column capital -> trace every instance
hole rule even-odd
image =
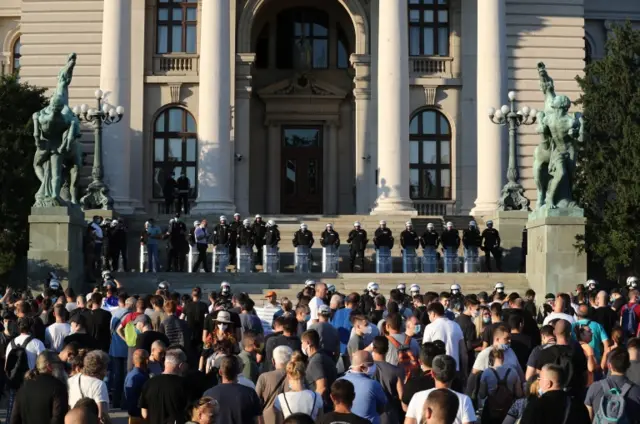
[[[367,67],[371,66],[371,55],[367,54],[358,54],[354,53],[350,55],[350,62],[356,69],[356,70],[361,67]]]
[[[256,57],[256,53],[237,53],[236,56],[236,63],[239,64],[243,64],[252,65],[255,61]]]

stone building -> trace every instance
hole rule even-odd
[[[601,58],[611,25],[624,20],[640,21],[640,2],[623,0],[343,0],[1,0],[0,5],[0,58],[6,73],[18,68],[24,82],[53,88],[58,70],[71,51],[79,54],[70,94],[73,104],[95,104],[95,89],[105,90],[109,104],[124,106],[127,112],[122,122],[106,129],[105,146],[106,178],[120,212],[146,211],[153,214],[161,211],[163,186],[168,174],[185,172],[192,182],[191,195],[198,211],[285,214],[366,214],[373,210],[382,213],[416,210],[421,214],[491,214],[505,178],[507,147],[505,130],[489,121],[486,110],[507,102],[507,91],[517,91],[517,106],[542,107],[535,64],[544,60],[558,90],[574,99],[580,95],[574,77],[582,72],[585,60]],[[531,157],[538,140],[533,127],[522,127],[518,148],[519,170],[528,199],[535,200]],[[91,132],[87,131],[82,141],[89,170],[92,154]]]

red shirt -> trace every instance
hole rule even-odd
[[[132,312],[128,314],[122,319],[120,326],[124,329],[128,323],[134,320],[139,316],[143,314],[136,312]]]

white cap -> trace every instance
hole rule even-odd
[[[495,290],[504,290],[505,287],[503,283],[501,282],[497,282],[495,286]]]
[[[353,225],[354,227],[358,227],[362,225],[360,223],[359,221],[355,221]]]
[[[275,224],[274,220],[268,220],[267,225],[270,226],[274,226]]]
[[[386,221],[384,220],[380,220],[379,223],[381,225],[386,225]]]
[[[453,227],[453,223],[450,221],[446,223],[446,227]]]
[[[328,223],[327,222],[326,227],[330,227],[333,228],[333,224],[332,223]]]
[[[476,227],[477,225],[475,220],[473,220],[469,222],[469,226]]]
[[[58,290],[60,287],[60,282],[56,279],[52,279],[49,283],[49,288],[53,289],[54,290]]]
[[[301,229],[307,229],[307,224],[303,223],[301,223],[300,226]]]
[[[453,285],[452,284],[450,288],[452,291],[455,290],[460,291],[461,290],[461,286],[458,284],[454,284]]]
[[[410,287],[410,292],[418,292],[419,294],[420,290],[420,287],[416,284],[412,284]]]
[[[221,215],[219,219],[221,221],[226,221],[226,216],[222,215]]]
[[[193,226],[195,227],[200,225],[200,221],[196,221],[198,220],[194,221]]]
[[[411,221],[407,221],[405,224],[406,227],[408,227],[412,226],[412,222]]]
[[[314,286],[315,286],[316,283],[315,280],[311,279],[307,279],[305,282],[305,287]]]
[[[379,289],[379,285],[377,283],[373,282],[369,282],[367,286],[367,290],[370,291],[377,291]]]
[[[237,217],[235,216],[239,217],[242,216],[238,213],[236,213],[232,216]]]
[[[244,219],[243,221],[243,225],[250,225],[250,220],[248,219]]]
[[[633,276],[629,276],[626,281],[627,286],[630,286],[633,282],[637,283],[638,279],[637,277]]]
[[[255,219],[260,218],[261,218],[263,217],[259,214],[256,214],[255,217]]]
[[[432,229],[434,228],[434,224],[432,223],[428,223],[427,226],[428,229]]]
[[[398,284],[396,288],[399,289],[406,289],[406,285],[401,283],[402,284]]]

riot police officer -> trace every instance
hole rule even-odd
[[[239,213],[235,213],[233,217],[233,221],[230,225],[230,238],[231,240],[229,246],[229,257],[230,263],[235,264],[236,262],[237,235],[239,229],[242,225],[241,217]]]
[[[464,306],[464,296],[461,291],[461,286],[456,283],[450,286],[451,299],[451,303],[457,303],[460,305]]]
[[[314,242],[313,233],[308,230],[307,224],[302,223],[299,230],[295,232],[293,238],[292,242],[294,247],[302,246],[306,246],[310,248],[313,246]]]
[[[237,247],[241,248],[243,247],[252,249],[254,244],[254,237],[253,232],[251,228],[251,224],[249,219],[245,219],[242,223],[242,226],[239,227],[237,231]]]
[[[257,214],[255,218],[254,222],[251,227],[254,235],[254,240],[257,251],[256,254],[256,263],[262,263],[262,256],[263,252],[262,250],[265,243],[264,240],[267,230],[266,225],[262,219],[261,215]]]
[[[280,240],[280,232],[277,226],[273,220],[268,220],[266,227],[266,232],[264,238],[264,245],[275,248],[278,247]]]
[[[351,272],[354,272],[355,261],[357,256],[359,256],[361,260],[361,272],[364,272],[365,267],[364,264],[364,256],[366,247],[368,242],[367,233],[364,229],[361,228],[360,222],[356,221],[354,224],[354,229],[350,231],[347,241],[350,245],[350,266]]]
[[[173,270],[181,272],[185,272],[185,266],[186,252],[188,251],[187,242],[187,226],[181,221],[179,213],[176,213],[174,218],[170,222],[168,230],[169,248],[167,271],[171,271]]]
[[[229,282],[223,281],[220,287],[220,292],[215,302],[214,307],[216,308],[220,307],[225,310],[231,309],[232,305],[232,293],[231,288]]]
[[[452,222],[447,222],[446,227],[441,236],[441,241],[443,248],[453,248],[456,252],[459,247],[461,242],[458,230],[454,228]]]
[[[420,243],[420,238],[417,233],[413,228],[411,221],[406,221],[406,228],[401,234],[400,242],[403,249],[408,249],[406,248],[415,249],[419,248]]]
[[[465,249],[476,247],[480,247],[481,241],[481,236],[475,221],[470,221],[468,229],[463,230],[463,235],[462,242]]]
[[[112,226],[109,237],[111,241],[110,248],[112,258],[111,261],[113,268],[116,272],[119,268],[119,262],[120,254],[122,257],[122,265],[125,272],[128,270],[127,251],[127,228],[122,217],[121,217],[116,220],[112,221]]]
[[[365,316],[369,316],[370,312],[375,309],[375,298],[379,292],[379,285],[374,282],[369,282],[366,288],[364,293],[361,297],[360,302],[360,310]]]
[[[321,235],[320,243],[322,247],[328,247],[332,246],[337,249],[340,245],[340,241],[339,234],[334,231],[333,224],[327,223],[325,229]]]
[[[500,243],[501,242],[498,230],[493,228],[493,223],[490,219],[487,223],[487,228],[483,231],[481,236],[483,245],[482,249],[485,253],[485,262],[487,271],[491,272],[491,267],[490,254],[494,257],[498,271],[502,273]]]
[[[220,216],[219,224],[215,226],[212,236],[212,240],[214,247],[229,247],[231,240],[232,233],[229,225],[225,216]]]
[[[392,249],[394,244],[394,240],[391,229],[387,228],[385,220],[380,220],[380,226],[375,230],[373,241],[376,249],[383,248],[383,247],[387,248]]]
[[[399,283],[396,288],[402,295],[404,299],[402,304],[406,307],[410,306],[412,302],[412,297],[407,294],[406,291],[406,285],[402,283]]]
[[[185,215],[188,215],[190,206],[189,203],[190,181],[185,172],[183,171],[177,181],[178,199],[178,213],[182,209]]]
[[[423,249],[428,247],[436,250],[440,242],[440,238],[438,234],[435,230],[433,223],[427,223],[427,227],[425,232],[421,238],[420,242]]]

